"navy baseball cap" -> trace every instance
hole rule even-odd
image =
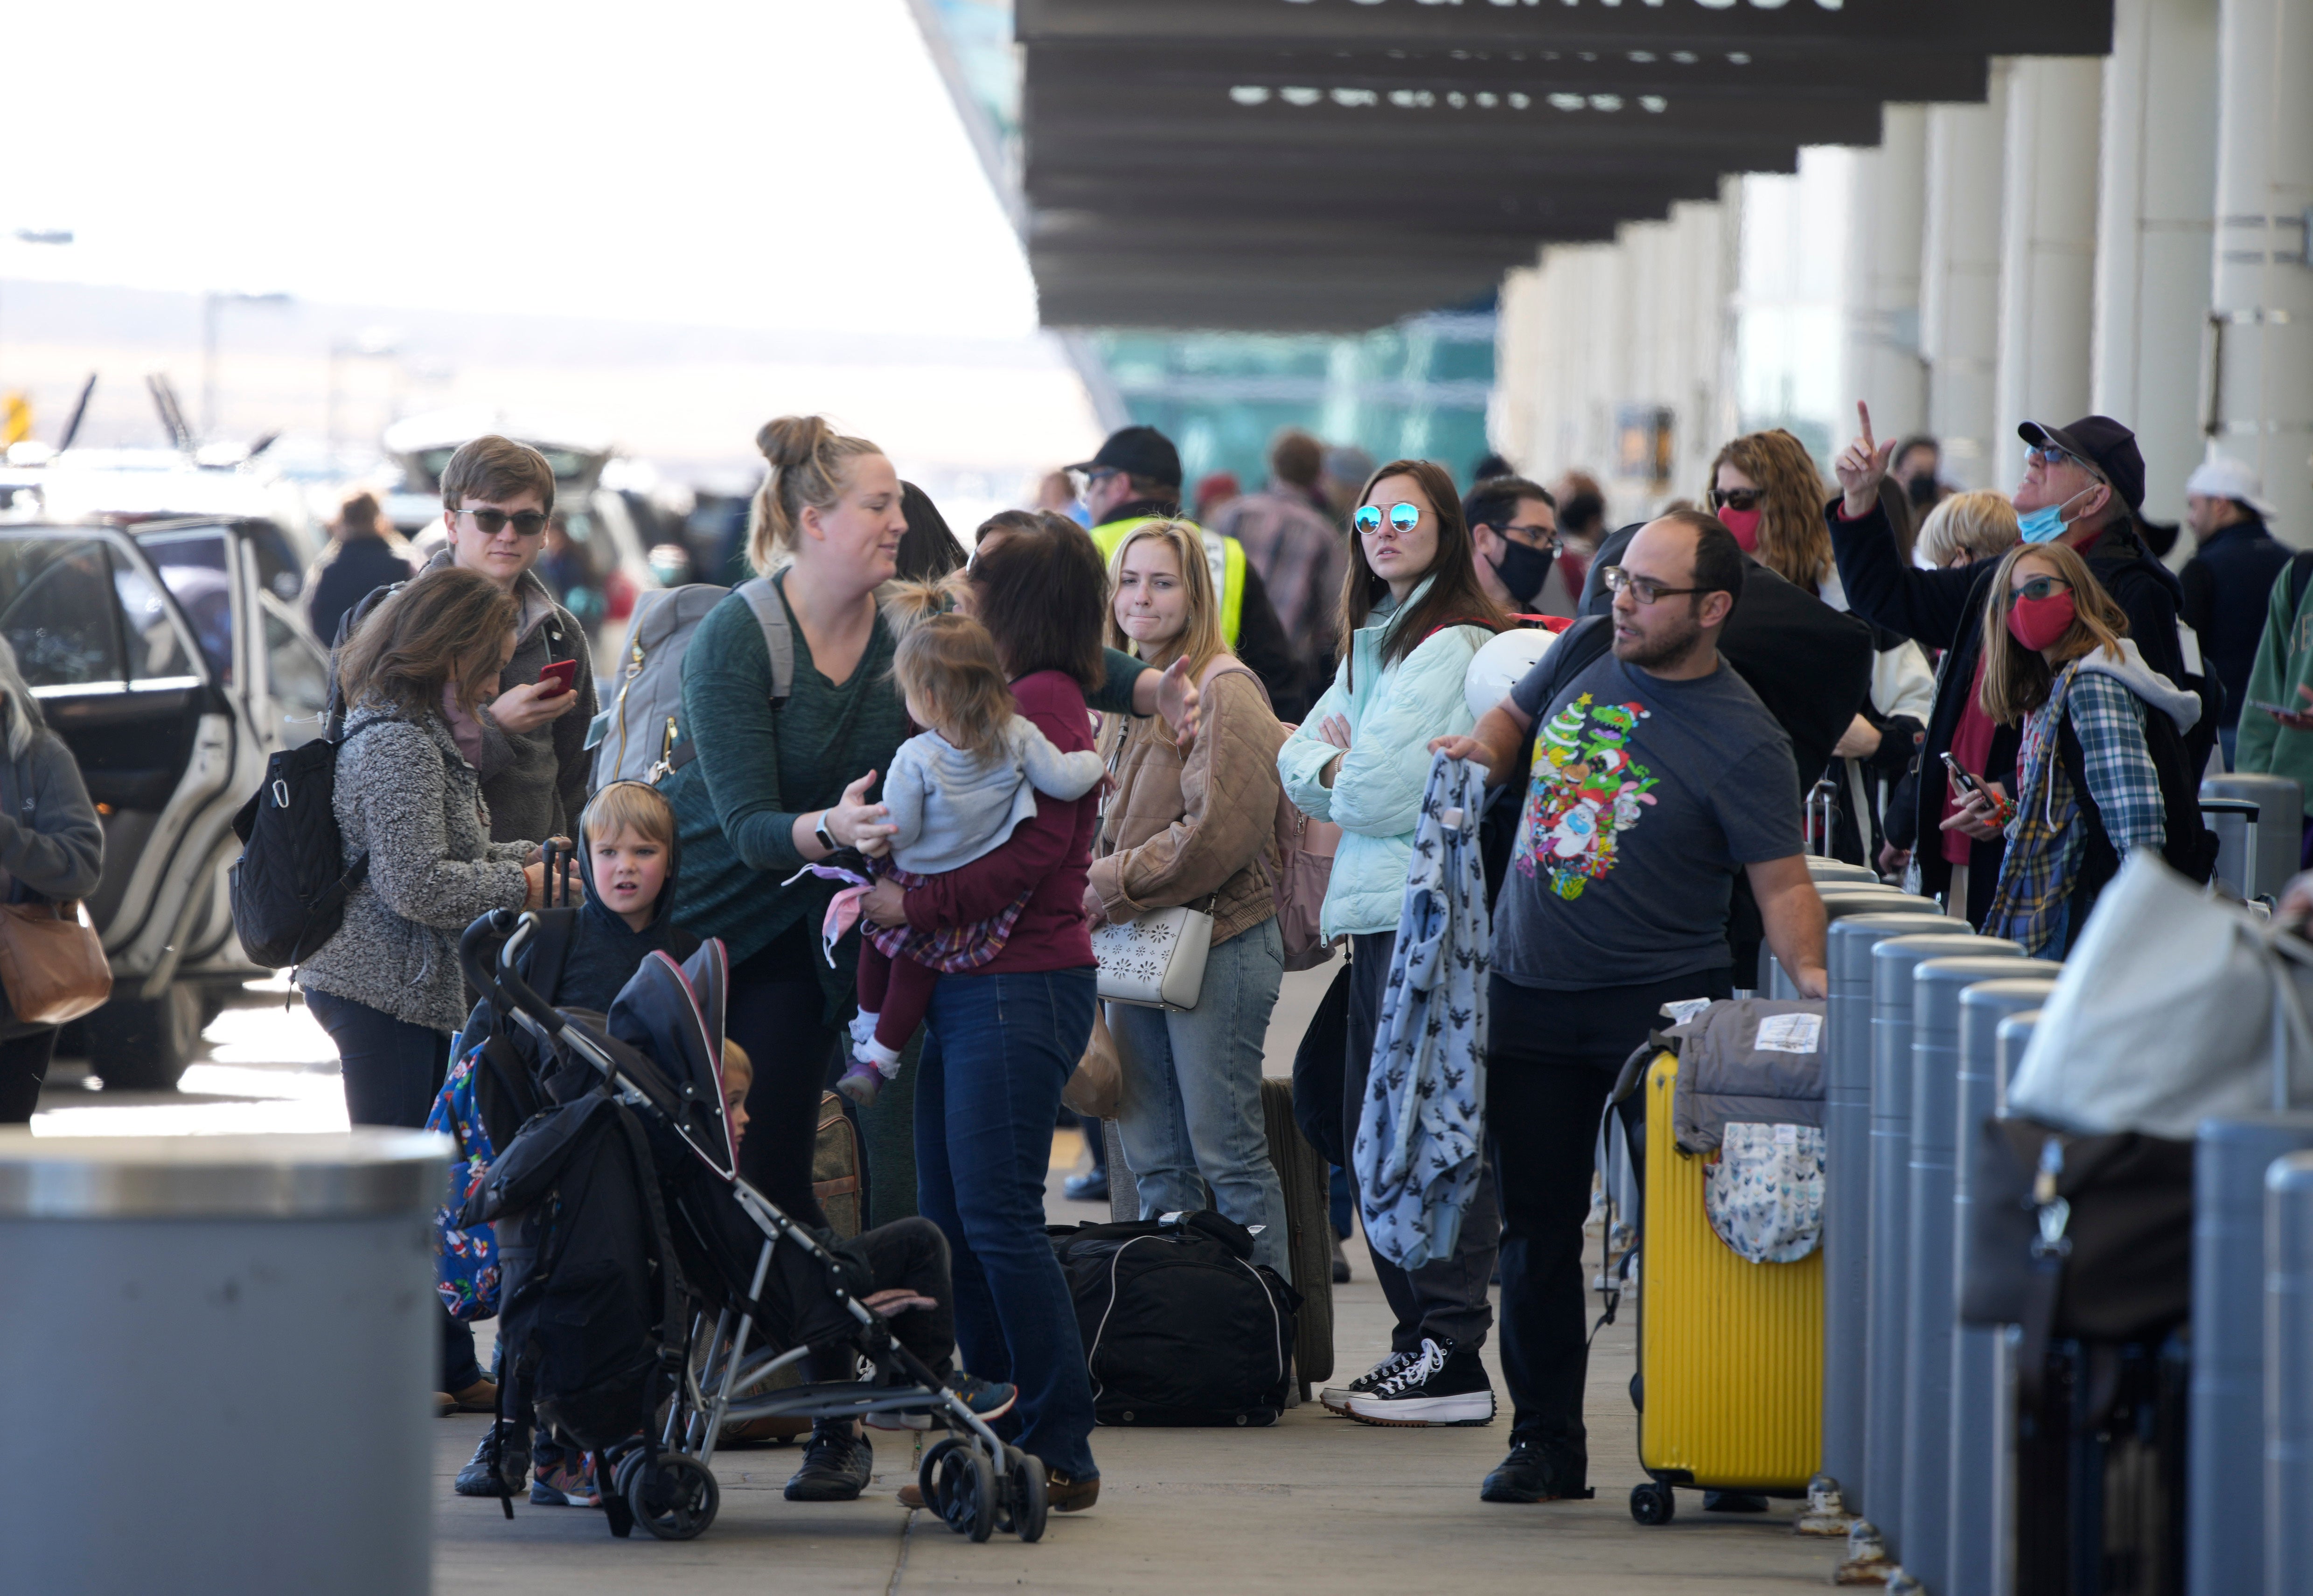
[[[2141,512],[2145,489],[2145,466],[2133,430],[2115,419],[2092,414],[2060,428],[2028,420],[2018,426],[2018,436],[2031,446],[2054,446],[2094,465],[2103,474],[2133,514]]]
[[[1092,460],[1064,468],[1071,472],[1116,471],[1178,489],[1183,482],[1183,470],[1178,451],[1171,441],[1154,427],[1134,425],[1112,433]]]

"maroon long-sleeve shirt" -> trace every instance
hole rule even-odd
[[[1020,824],[1004,844],[975,861],[930,879],[904,895],[908,923],[925,932],[992,918],[1033,886],[1033,892],[1000,954],[973,974],[1029,973],[1090,966],[1095,964],[1084,908],[1088,862],[1098,815],[1098,789],[1074,801],[1060,801],[1039,793],[1037,815]],[[1063,754],[1094,747],[1089,714],[1077,683],[1061,672],[1043,670],[1011,683],[1018,709]]]

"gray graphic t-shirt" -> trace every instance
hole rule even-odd
[[[1744,866],[1802,851],[1799,789],[1788,738],[1747,684],[1725,663],[1710,677],[1665,682],[1607,654],[1587,667],[1547,706],[1538,701],[1549,672],[1546,656],[1511,692],[1517,708],[1536,719],[1534,757],[1513,852],[1494,910],[1495,973],[1524,987],[1570,990],[1650,983],[1730,965],[1726,931],[1734,875]]]

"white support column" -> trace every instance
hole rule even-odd
[[[2133,428],[2147,466],[2146,513],[2169,522],[2183,517],[2183,482],[2202,456],[2201,368],[2210,295],[2216,153],[2218,0],[2116,0],[2114,50],[2104,66],[2102,178],[2097,261],[2091,409]]]
[[[1542,362],[1546,312],[1546,281],[1538,253],[1536,265],[1508,269],[1498,295],[1494,381],[1488,405],[1487,432],[1490,446],[1527,474],[1535,470],[1534,441],[1542,427],[1537,406],[1546,389]]]
[[[1928,111],[1926,202],[1922,244],[1922,346],[1929,370],[1928,428],[1940,436],[1945,475],[1965,488],[1983,488],[1994,484],[1993,392],[2000,317],[2001,202],[2010,62],[1994,60],[1983,105],[1937,105]]]
[[[1928,380],[1921,349],[1922,237],[1926,211],[1928,109],[1922,106],[1886,105],[1879,148],[1852,151],[1842,354],[1842,388],[1848,406],[1860,398],[1871,404],[1876,432],[1885,436],[1901,436],[1924,428],[1928,414]]]
[[[2021,477],[2023,444],[2015,433],[2018,422],[2034,418],[2059,425],[2089,411],[2103,67],[2098,60],[2075,57],[2027,57],[2016,61],[2010,81],[2003,195],[1999,350],[1996,384],[1993,486],[2009,486]]]
[[[2313,273],[2308,234],[2313,211],[2313,0],[2222,0],[2220,41],[2220,99],[2212,309],[2212,440],[2218,450],[2250,463],[2262,476],[2276,533],[2299,545],[2313,545]]]

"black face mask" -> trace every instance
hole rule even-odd
[[[1531,604],[1542,590],[1555,558],[1552,551],[1536,549],[1513,539],[1502,538],[1503,555],[1492,564],[1499,578],[1518,604]]]
[[[1931,506],[1937,500],[1938,484],[1934,473],[1925,472],[1909,481],[1905,487],[1911,506],[1922,508]]]

